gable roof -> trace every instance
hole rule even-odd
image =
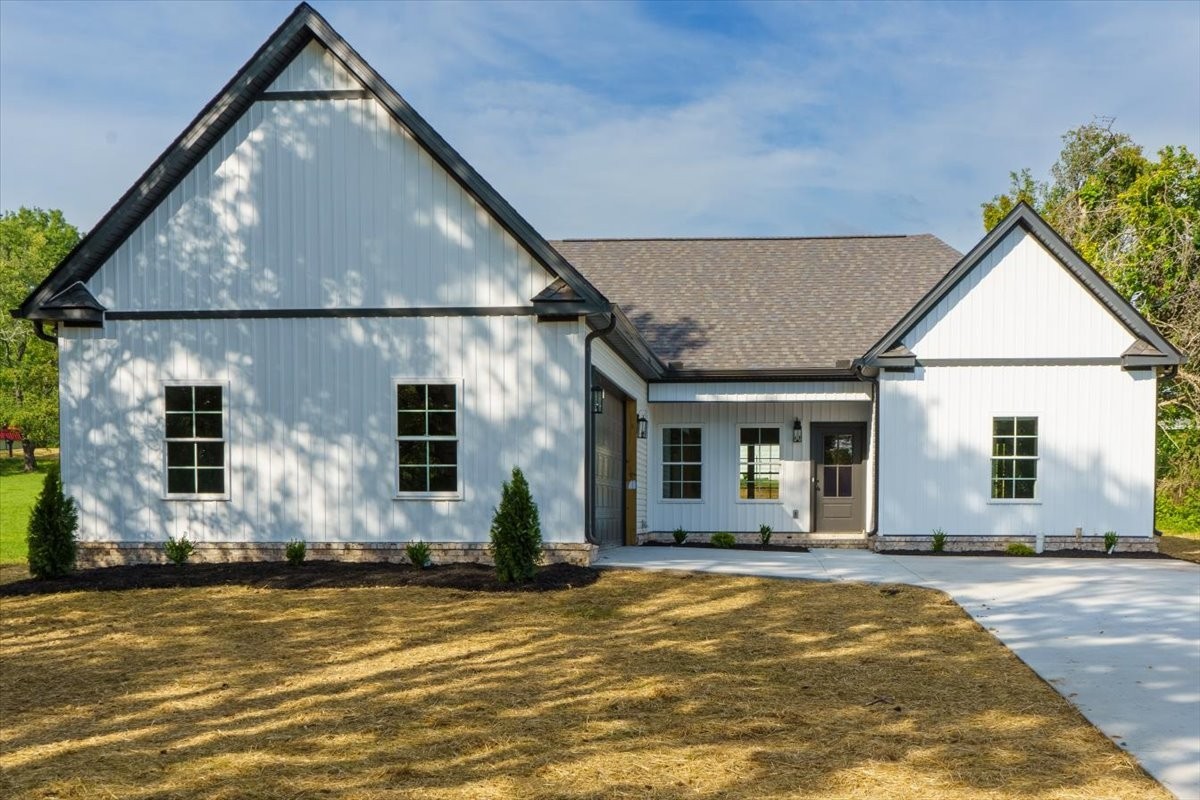
[[[406,128],[426,151],[555,277],[561,279],[582,301],[582,313],[608,309],[608,300],[590,284],[505,200],[308,4],[302,2],[247,62],[39,286],[12,312],[15,317],[46,320],[66,319],[50,300],[75,283],[87,282],[181,180],[202,160],[210,148],[226,133],[305,46],[314,39],[336,56],[345,68],[383,104],[397,122]]]
[[[881,355],[901,344],[901,340],[919,322],[974,268],[1015,229],[1020,228],[1040,242],[1073,276],[1138,339],[1124,355],[1127,366],[1174,365],[1184,361],[1182,354],[1114,288],[1069,245],[1032,207],[1022,201],[970,251],[882,337],[867,351],[863,361],[876,364]]]
[[[611,300],[621,306],[659,357],[672,365],[669,375],[682,378],[689,373],[758,373],[766,375],[849,374],[855,361],[939,281],[959,259],[961,254],[934,236],[904,236],[731,239],[616,239],[555,241],[553,245]]]

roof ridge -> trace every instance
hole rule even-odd
[[[878,239],[900,239],[924,237],[934,237],[929,233],[917,234],[871,234],[792,236],[713,236],[679,237],[664,236],[654,237],[591,237],[552,239],[549,241],[566,242],[611,242],[688,241],[798,241],[821,240]]]

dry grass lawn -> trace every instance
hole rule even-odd
[[[85,593],[3,599],[0,617],[0,796],[24,798],[635,798],[1168,798],[1160,786],[943,594],[921,589],[621,572],[605,574],[591,587],[550,594],[489,595],[421,588],[283,591],[234,588]]]
[[[1162,535],[1159,540],[1159,548],[1161,552],[1175,558],[1200,564],[1200,534],[1187,534],[1185,535]]]

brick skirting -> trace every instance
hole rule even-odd
[[[168,562],[161,543],[79,541],[76,564],[81,568]],[[358,562],[406,563],[405,543],[390,542],[370,543],[345,543],[307,542],[306,560],[328,560]],[[191,561],[209,563],[285,560],[285,542],[233,543],[197,542]],[[434,563],[492,563],[488,543],[427,542]],[[556,563],[591,565],[599,549],[594,545],[581,543],[551,543],[543,545],[543,564]]]
[[[771,545],[790,545],[818,548],[865,549],[869,546],[866,534],[834,534],[791,532],[773,532],[770,541]],[[637,543],[640,545],[650,541],[666,543],[674,543],[673,533],[668,531],[637,533]],[[759,532],[731,532],[739,545],[760,544],[761,538]],[[714,532],[689,532],[687,543],[709,543]]]
[[[947,535],[944,550],[948,552],[975,551],[1003,551],[1010,543],[1019,542],[1036,549],[1036,535],[997,536]],[[1058,550],[1104,551],[1105,547],[1103,536],[1083,536],[1078,538],[1072,535],[1044,537],[1043,551],[1048,553]],[[902,550],[932,551],[932,535],[912,535],[908,536],[875,536],[873,549],[879,552]],[[1116,552],[1158,552],[1158,540],[1153,537],[1123,537],[1118,539]]]

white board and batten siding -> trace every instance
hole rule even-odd
[[[1153,534],[1156,380],[1153,370],[1125,371],[1117,364],[1035,366],[1022,361],[1061,358],[1117,359],[1134,340],[1134,336],[1035,239],[1017,228],[904,338],[920,361],[941,359],[937,366],[920,366],[912,373],[884,371],[880,377],[880,535],[928,535],[937,527],[953,535],[1070,535],[1078,528],[1091,537],[1111,530],[1128,537]],[[991,499],[991,458],[993,417],[1038,417],[1037,497],[1031,501]],[[1006,359],[1010,364],[971,364],[977,359]]]
[[[150,542],[185,534],[194,540],[248,542],[304,538],[314,541],[486,541],[500,487],[515,464],[527,471],[547,541],[583,542],[583,331],[577,322],[538,323],[533,315],[486,316],[475,308],[524,306],[554,279],[373,100],[257,101],[95,274],[88,287],[112,311],[470,307],[444,316],[108,321],[102,331],[67,330],[60,349],[64,482],[80,503],[82,539]],[[461,380],[460,501],[396,500],[395,379]],[[228,500],[164,500],[163,386],[168,381],[220,382],[226,386],[229,478]],[[356,88],[321,49],[311,44],[271,89]]]
[[[763,523],[782,533],[811,531],[811,471],[810,448],[813,422],[863,422],[870,434],[871,404],[867,402],[826,401],[818,402],[761,402],[651,403],[648,496],[651,531],[671,531],[678,527],[697,532],[756,532]],[[746,501],[739,499],[739,425],[780,427],[781,456],[780,499],[766,501]],[[702,429],[702,500],[664,500],[662,496],[662,443],[664,426],[696,426]],[[793,443],[793,426],[796,419],[802,420],[802,443]],[[866,519],[870,520],[872,498],[866,498]],[[871,467],[869,456],[866,463],[868,474]]]
[[[636,400],[638,415],[649,418],[650,414],[647,383],[599,337],[592,342],[592,366],[628,396]],[[648,439],[636,439],[636,470],[637,480],[636,503],[636,527],[638,533],[648,529],[647,488],[648,468]]]

